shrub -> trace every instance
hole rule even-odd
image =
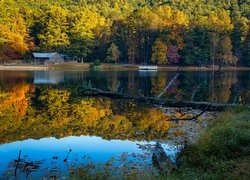
[[[94,68],[96,66],[100,66],[101,64],[100,60],[96,60],[92,63],[90,63],[90,68]]]
[[[209,125],[208,129],[201,137],[196,144],[191,145],[183,154],[179,162],[181,169],[180,173],[184,173],[185,169],[191,168],[193,172],[194,171],[202,173],[203,171],[202,176],[210,178],[216,178],[235,177],[236,179],[239,174],[242,178],[250,176],[249,170],[250,150],[250,123],[249,119],[250,115],[250,112],[246,111],[245,112],[233,113],[224,113],[215,120]]]

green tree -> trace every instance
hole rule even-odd
[[[56,50],[61,46],[68,45],[69,43],[69,38],[67,32],[68,26],[67,17],[68,11],[60,7],[56,6],[50,6],[48,10],[45,12],[44,17],[41,17],[41,21],[43,29],[41,31],[38,36],[38,37],[40,41],[40,46],[46,49],[49,49]]]
[[[200,27],[195,27],[195,28],[188,30],[190,31],[185,32],[185,42],[184,40],[185,45],[181,52],[184,64],[192,65],[193,64],[199,65],[208,63],[210,59],[210,48],[209,35],[208,31],[207,31]]]
[[[117,46],[113,43],[111,43],[111,44],[107,51],[106,60],[108,62],[113,62],[117,63],[119,61],[120,53],[120,52]]]
[[[233,17],[234,29],[231,36],[232,38],[233,51],[236,56],[239,57],[240,57],[240,63],[244,65],[246,65],[247,58],[250,57],[245,55],[245,50],[247,50],[247,44],[245,44],[249,30],[249,20],[245,17],[239,16],[241,15],[235,15],[237,16]]]

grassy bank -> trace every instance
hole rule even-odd
[[[186,149],[180,158],[179,163],[180,169],[172,176],[175,177],[190,179],[248,179],[250,176],[250,119],[250,114],[249,110],[244,112],[232,113],[224,113],[219,116],[215,121],[210,124],[207,130],[200,138],[197,143],[192,145]]]
[[[250,175],[250,119],[249,121],[250,112],[246,111],[236,112],[232,113],[226,112],[218,116],[214,121],[209,124],[207,131],[203,133],[198,141],[185,149],[177,161],[178,165],[178,169],[170,175],[166,175],[151,168],[146,171],[134,166],[131,171],[122,169],[121,173],[114,175],[105,164],[104,170],[93,171],[94,167],[85,166],[73,170],[72,179],[84,178],[87,179],[110,179],[114,178],[123,179],[249,179]]]

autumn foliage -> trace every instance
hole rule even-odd
[[[68,90],[61,90],[49,88],[47,89],[36,89],[36,92],[29,93],[29,86],[25,84],[19,84],[11,89],[10,91],[1,91],[0,119],[0,143],[11,141],[12,136],[7,136],[11,131],[19,132],[20,136],[16,139],[25,138],[26,136],[36,138],[48,136],[61,137],[72,135],[91,135],[100,136],[107,139],[113,138],[126,139],[153,139],[157,137],[163,137],[172,124],[165,119],[171,118],[167,115],[159,108],[143,106],[135,101],[127,100],[118,100],[118,101],[105,98],[73,98]],[[143,137],[138,135],[138,132],[145,134]]]
[[[116,0],[112,1],[98,0],[77,0],[79,1],[65,0],[54,1],[50,0],[36,1],[20,0],[2,0],[0,3],[0,56],[1,60],[8,59],[19,59],[23,57],[29,58],[30,51],[52,51],[67,54],[69,58],[76,60],[93,61],[97,60],[111,62],[134,63],[143,63],[148,62],[162,64],[174,64],[180,61],[184,64],[192,65],[209,64],[217,64],[234,65],[238,64],[245,65],[249,65],[249,10],[247,1],[232,0],[226,1],[215,1],[203,0],[199,1],[187,0],[152,1],[130,0]]]
[[[6,110],[11,110],[14,116],[19,117],[23,117],[26,113],[29,103],[29,97],[27,97],[27,96],[29,89],[29,85],[23,83],[15,86],[9,91],[11,92],[1,92],[1,96],[0,97],[1,101],[0,108],[0,113],[2,113]]]
[[[167,56],[169,60],[169,62],[175,64],[179,62],[180,58],[181,57],[178,53],[179,50],[177,46],[173,46],[173,45],[169,47],[167,52]]]

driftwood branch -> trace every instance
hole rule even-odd
[[[182,118],[170,119],[165,120],[167,121],[188,121],[195,120],[205,113],[211,104],[209,105],[200,113],[199,114],[189,118]]]
[[[171,80],[163,89],[159,95],[157,97],[159,98],[165,93],[167,89],[171,87],[171,86],[174,82],[179,76],[183,76],[184,77],[189,81],[190,81],[196,88],[197,84],[187,76],[185,74],[181,73],[178,72],[179,70],[178,68],[177,72],[177,73]]]
[[[165,99],[161,99],[152,97],[134,96],[132,96],[125,94],[117,92],[118,93],[104,91],[100,89],[95,88],[91,88],[87,86],[79,86],[78,91],[79,95],[82,96],[106,97],[114,99],[127,99],[136,100],[141,102],[150,104],[159,105],[167,107],[175,107],[179,108],[184,107],[189,107],[195,109],[199,109],[203,110],[205,109],[208,111],[222,111],[229,108],[237,108],[238,106],[239,105],[232,104],[212,103],[208,102],[204,102],[184,101],[177,101]]]
[[[16,160],[15,171],[14,173],[16,177],[17,174],[17,171],[19,163],[21,160],[21,149],[19,152],[18,159]]]
[[[161,93],[156,97],[160,98],[164,93],[165,91],[166,93],[166,91],[172,84],[177,78],[180,74],[181,73],[177,73],[172,79],[164,88]]]
[[[64,160],[63,161],[63,162],[67,162],[68,160],[68,158],[70,154],[72,151],[72,149],[68,149],[70,150],[68,151],[66,156]]]

